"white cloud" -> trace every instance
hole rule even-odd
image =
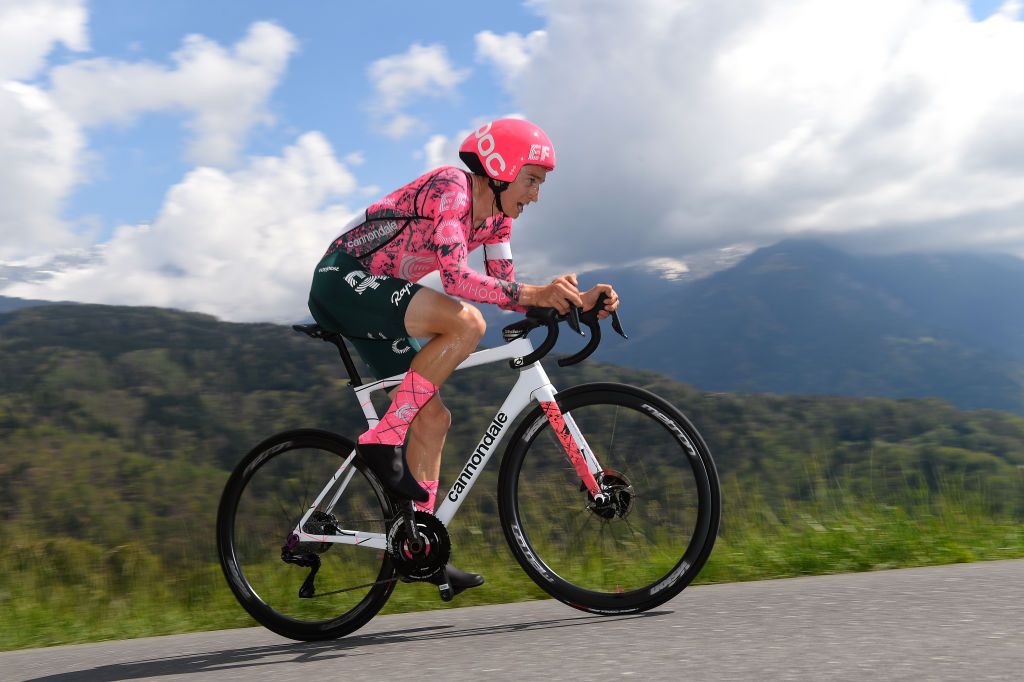
[[[227,163],[235,157],[251,125],[268,120],[264,103],[280,77],[295,41],[287,31],[268,23],[252,24],[246,37],[229,51],[199,36],[191,36],[173,57],[177,67],[172,69],[150,63],[133,63],[99,59],[80,60],[45,72],[46,56],[59,42],[74,50],[87,49],[86,14],[80,2],[11,3],[0,0],[0,80],[0,108],[0,259],[10,264],[33,264],[63,253],[88,247],[98,226],[87,220],[69,220],[62,217],[67,199],[83,178],[83,165],[89,160],[84,127],[111,121],[127,122],[148,111],[183,109],[190,113],[189,126],[195,131],[190,156],[211,163]],[[24,81],[37,76],[50,77],[52,90]]]
[[[47,55],[58,43],[77,51],[88,49],[86,13],[82,3],[69,0],[46,0],[30,3],[0,0],[0,259],[23,262],[45,249],[77,247],[83,243],[71,225],[59,218],[63,201],[79,179],[84,140],[77,123],[57,106],[46,91],[25,81],[35,78],[44,68]]]
[[[180,308],[209,313],[231,321],[268,320],[283,322],[301,319],[307,315],[305,304],[313,268],[339,228],[354,212],[336,201],[356,191],[355,179],[335,157],[329,143],[319,133],[307,133],[278,157],[254,158],[234,173],[206,166],[195,169],[169,191],[158,216],[150,225],[123,226],[83,267],[65,270],[43,281],[16,283],[2,292],[6,295],[43,299]]]
[[[507,73],[511,64],[518,73],[508,91],[523,112],[546,129],[556,144],[559,166],[545,185],[541,203],[517,237],[517,252],[542,260],[620,262],[625,249],[630,259],[672,256],[737,242],[769,242],[790,235],[842,235],[864,247],[938,249],[982,248],[1024,254],[1024,80],[1018,75],[1024,59],[1024,26],[1014,5],[981,22],[973,21],[966,3],[958,0],[868,0],[847,5],[810,0],[709,3],[650,0],[625,4],[617,1],[550,0],[536,5],[549,21],[542,49],[517,52],[518,37],[492,38],[482,52]],[[616,245],[592,238],[596,229],[611,235]],[[558,228],[544,231],[530,227],[539,220]]]
[[[458,86],[468,75],[470,71],[456,69],[449,61],[445,48],[438,44],[425,46],[415,43],[405,53],[382,58],[372,63],[368,69],[368,76],[374,89],[374,97],[369,109],[380,119],[380,129],[387,135],[396,139],[423,128],[422,122],[402,111],[416,98],[427,97],[449,97],[454,95]]]
[[[422,154],[425,161],[424,170],[430,170],[445,165],[459,165],[458,148],[459,144],[457,139],[447,137],[443,135],[436,134],[431,136],[423,147]]]
[[[379,125],[379,130],[385,135],[393,139],[400,139],[415,132],[423,131],[426,127],[424,122],[414,117],[400,113],[396,113],[386,122]]]
[[[71,225],[59,218],[65,198],[80,178],[80,163],[85,141],[77,124],[56,106],[46,92],[37,87],[14,81],[0,84],[0,260],[22,260],[55,249],[70,249],[84,244]]]
[[[56,43],[61,43],[71,50],[81,51],[88,49],[87,14],[82,0],[36,0],[30,3],[19,0],[0,0],[0,80],[22,80],[31,79],[43,69],[47,55]]]
[[[270,22],[258,22],[249,27],[248,34],[230,50],[198,34],[186,37],[181,48],[172,55],[173,68],[150,62],[127,62],[102,58],[78,61],[52,69],[53,95],[61,107],[83,125],[132,122],[143,113],[167,110],[183,110],[190,116],[187,125],[195,133],[188,150],[189,159],[197,163],[225,165],[235,162],[251,127],[261,123],[268,124],[273,120],[266,108],[266,101],[281,77],[290,56],[296,50],[296,41],[288,31]]]
[[[491,62],[501,71],[507,82],[511,82],[522,73],[536,53],[545,48],[547,40],[547,33],[541,30],[531,32],[526,37],[512,31],[502,36],[489,31],[483,31],[475,36],[478,59]]]

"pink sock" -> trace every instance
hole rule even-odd
[[[427,502],[423,503],[419,502],[415,502],[416,508],[421,511],[433,512],[435,504],[439,481],[436,480],[432,481],[418,481],[420,486],[429,493],[429,498]]]
[[[401,445],[404,441],[409,426],[422,406],[436,394],[438,387],[411,369],[400,383],[394,399],[387,412],[377,425],[360,436],[357,441],[362,444],[375,443],[391,445]]]

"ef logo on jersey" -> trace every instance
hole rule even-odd
[[[477,130],[474,134],[477,139],[477,146],[478,152],[484,160],[484,164],[491,173],[496,174],[504,171],[506,167],[506,163],[502,156],[495,150],[496,144],[493,135],[490,134],[491,122]]]

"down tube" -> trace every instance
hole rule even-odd
[[[532,393],[549,381],[539,365],[535,364],[522,370],[516,383],[497,413],[488,425],[484,436],[472,453],[469,459],[435,513],[438,519],[447,526],[456,513],[490,459],[502,441],[511,423],[526,406],[530,404]]]

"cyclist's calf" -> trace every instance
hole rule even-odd
[[[413,428],[420,437],[430,440],[442,440],[447,433],[452,423],[452,417],[450,412],[443,403],[439,395],[435,395],[431,400],[427,402],[419,412],[413,424]]]

